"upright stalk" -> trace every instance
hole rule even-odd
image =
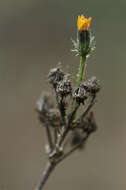
[[[51,69],[48,76],[49,82],[52,86],[55,91],[56,100],[57,106],[51,104],[49,100],[50,100],[48,96],[42,96],[37,105],[37,111],[39,115],[39,119],[41,123],[45,125],[46,129],[46,133],[50,150],[51,151],[47,151],[48,155],[48,162],[40,180],[40,181],[35,190],[43,190],[45,184],[53,171],[58,164],[78,149],[83,148],[84,142],[85,144],[88,138],[91,133],[96,131],[96,124],[93,115],[90,111],[95,102],[96,93],[100,90],[99,81],[94,77],[86,81],[84,85],[80,85],[85,76],[86,64],[86,59],[89,54],[93,50],[92,37],[88,29],[92,18],[91,17],[87,18],[83,15],[79,15],[77,22],[77,42],[73,41],[74,45],[74,50],[80,56],[80,60],[79,69],[77,75],[76,86],[75,91],[72,90],[73,88],[68,76],[70,75],[64,73],[60,68]],[[75,118],[78,110],[80,106],[85,106],[84,112],[80,116],[78,113],[78,119]],[[73,104],[71,112],[69,114],[69,100],[66,96],[71,96]],[[65,145],[67,145],[67,141],[69,143],[67,152],[65,149]],[[88,97],[88,105],[86,100]]]
[[[79,71],[77,75],[77,86],[79,86],[82,81],[83,77],[84,78],[83,74],[84,75],[85,66],[86,56],[80,56],[80,62]]]
[[[84,77],[85,69],[86,63],[85,65],[86,60],[86,56],[84,56],[80,55],[80,63],[79,70],[77,76],[77,86],[79,86],[82,81]],[[78,106],[78,104],[75,99],[73,106],[75,110]],[[76,116],[76,115],[76,112],[73,118],[74,120]]]

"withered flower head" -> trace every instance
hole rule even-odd
[[[50,94],[46,92],[43,92],[40,97],[36,103],[36,111],[40,113],[46,112],[44,111],[46,110],[47,111],[49,109],[53,107],[53,106],[50,100]]]
[[[64,74],[64,79],[58,83],[56,90],[58,94],[63,95],[61,96],[66,96],[70,94],[71,94],[72,87],[71,86],[71,82],[68,74],[66,74],[65,76]]]
[[[77,102],[80,103],[84,104],[84,101],[87,99],[86,92],[83,85],[80,84],[80,86],[74,89],[72,94],[74,99],[76,99]]]
[[[94,76],[92,77],[86,81],[82,84],[87,92],[92,93],[90,94],[94,94],[97,93],[100,89],[100,81],[95,78],[97,77]]]
[[[54,68],[52,69],[51,69],[48,76],[49,82],[49,83],[53,85],[54,88],[56,88],[57,84],[61,81],[63,80],[64,76],[64,75],[63,71],[59,68]]]
[[[83,15],[79,16],[78,15],[77,26],[77,27],[79,31],[88,30],[89,27],[92,19],[92,17],[87,18]]]

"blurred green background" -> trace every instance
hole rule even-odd
[[[66,189],[71,190],[126,190],[126,147],[126,118],[125,114],[126,100],[126,90],[125,86],[126,80],[126,73],[125,75],[126,66],[125,62],[126,58],[126,40],[125,36],[126,30],[126,0],[90,0],[86,1],[82,0],[74,1],[76,0],[40,0],[1,0],[0,5],[0,100],[0,190],[30,190],[34,188],[39,179],[46,162],[46,157],[44,151],[44,145],[45,139],[44,130],[41,128],[34,109],[36,101],[43,90],[48,90],[47,81],[47,76],[49,69],[57,65],[60,61],[64,70],[70,72],[73,76],[74,82],[78,66],[79,58],[69,51],[72,48],[71,37],[76,39],[76,21],[78,14],[82,13],[93,18],[92,25],[92,29],[96,37],[97,47],[96,52],[88,59],[87,77],[95,75],[100,79],[102,87],[101,91],[98,97],[98,101],[95,107],[96,116],[99,129],[96,133],[91,136],[83,152],[77,152],[61,164],[57,168],[45,186],[45,190],[62,190]]]

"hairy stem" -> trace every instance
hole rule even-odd
[[[77,75],[77,86],[79,86],[84,76],[83,77],[85,66],[86,56],[80,56],[80,62],[79,71]]]

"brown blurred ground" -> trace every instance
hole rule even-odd
[[[41,172],[44,168],[46,160],[44,152],[44,131],[39,125],[34,109],[34,105],[42,90],[47,90],[48,88],[46,83],[48,70],[61,61],[64,68],[75,75],[78,65],[78,58],[74,57],[70,50],[72,46],[70,40],[71,37],[76,38],[76,19],[78,14],[83,13],[93,17],[93,22],[92,27],[96,36],[97,44],[97,52],[89,59],[88,72],[88,76],[96,75],[101,81],[102,87],[96,107],[96,116],[99,129],[89,140],[84,152],[77,153],[60,165],[58,167],[53,174],[45,187],[45,190],[62,190],[66,189],[71,190],[126,190],[126,166],[125,162],[126,158],[126,153],[125,149],[126,143],[126,119],[125,114],[126,98],[126,90],[125,86],[126,80],[126,73],[125,75],[126,66],[125,62],[126,58],[126,40],[125,36],[126,26],[126,0],[109,0],[103,1],[99,0],[79,1],[72,0],[68,1],[64,0],[55,0],[51,1],[47,0],[37,1],[24,0],[20,1],[12,0],[1,0],[0,3],[0,96],[0,114],[1,118],[0,123],[0,190],[29,190],[34,189],[35,185],[39,180]]]

